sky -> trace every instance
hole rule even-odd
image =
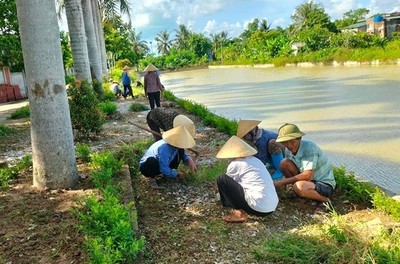
[[[128,0],[131,5],[131,17],[132,25],[141,35],[141,40],[151,41],[163,30],[171,31],[171,39],[175,38],[175,30],[178,30],[180,24],[183,24],[193,32],[198,33],[204,33],[208,38],[211,34],[215,34],[224,31],[228,32],[228,38],[238,37],[247,27],[248,23],[255,18],[262,19],[266,19],[271,28],[275,28],[279,26],[285,28],[291,24],[291,16],[296,7],[304,3],[307,0],[191,0]],[[366,8],[370,10],[369,15],[380,13],[387,13],[396,11],[400,11],[400,0],[318,0],[314,3],[321,3],[324,8],[326,13],[330,16],[332,21],[343,17],[343,13],[360,8]]]

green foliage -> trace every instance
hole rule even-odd
[[[96,95],[99,100],[103,100],[104,92],[102,85],[103,84],[99,81],[95,79],[93,79],[92,86],[93,84],[93,89]]]
[[[62,51],[64,68],[72,68],[73,66],[72,50],[71,47],[69,40],[69,33],[67,32],[61,31],[60,34],[61,45]],[[68,82],[67,81],[67,75],[66,77],[66,82],[67,84],[73,81],[73,79]]]
[[[78,143],[75,148],[77,158],[79,159],[83,162],[88,162],[91,160],[90,155],[91,151],[89,146],[86,144],[82,143]]]
[[[16,119],[25,118],[29,118],[30,116],[30,109],[29,105],[28,105],[20,108],[15,111],[10,115],[10,119]]]
[[[74,213],[80,220],[80,228],[85,234],[85,246],[87,247],[91,262],[92,263],[132,263],[137,257],[142,250],[143,252],[145,240],[143,236],[138,237],[137,230],[134,229],[131,223],[131,216],[133,221],[137,221],[137,214],[130,215],[128,210],[124,205],[120,203],[118,197],[111,191],[106,190],[102,201],[98,201],[96,197],[92,196],[88,197],[82,211],[75,210]]]
[[[218,176],[225,172],[228,165],[228,161],[226,160],[219,160],[219,161],[209,166],[205,166],[198,168],[195,174],[189,173],[185,180],[190,183],[197,185],[207,182],[209,183],[211,182],[215,182]]]
[[[9,67],[12,72],[17,72],[22,71],[24,63],[23,62],[22,49],[20,40],[20,36],[18,22],[16,5],[16,1],[12,0],[1,0],[0,3],[0,52],[0,67],[6,66]]]
[[[374,189],[372,185],[366,182],[361,182],[356,179],[353,172],[347,172],[343,166],[338,168],[336,167],[333,168],[336,184],[337,182],[337,191],[339,192],[345,197],[353,201],[366,203],[367,204],[371,204],[371,196],[374,191]]]
[[[75,78],[74,75],[70,74],[72,75],[65,75],[65,80],[66,84],[72,84],[70,83],[74,82]]]
[[[100,110],[108,116],[115,114],[117,109],[117,104],[112,102],[101,102],[103,103],[99,103],[99,106]]]
[[[91,155],[91,166],[96,170],[98,170],[111,169],[111,173],[114,174],[121,169],[122,165],[122,162],[118,160],[113,156],[111,152],[102,152],[100,153],[95,153]]]
[[[122,161],[128,165],[130,169],[131,175],[132,176],[136,175],[140,175],[139,166],[138,166],[140,158],[142,157],[144,153],[150,146],[153,142],[153,138],[148,138],[147,140],[141,141],[136,142],[132,144],[125,144],[121,147],[117,149],[114,155],[117,159]]]
[[[14,130],[13,129],[9,127],[4,125],[0,125],[0,137],[12,134]]]
[[[17,178],[18,174],[22,171],[27,169],[32,166],[32,159],[31,155],[26,155],[14,165],[10,167],[6,168],[0,168],[0,188],[8,187],[10,179],[11,180]]]
[[[149,110],[149,107],[141,103],[132,103],[129,107],[129,111],[132,112],[139,112]]]
[[[116,99],[116,97],[113,92],[109,90],[105,90],[104,94],[102,99],[103,99],[104,102],[110,102]]]
[[[89,136],[93,133],[97,134],[101,130],[101,126],[105,123],[105,118],[99,107],[99,102],[93,90],[91,85],[86,81],[74,81],[70,87],[67,91],[71,117],[72,126],[80,135],[85,137]]]
[[[392,198],[388,196],[383,192],[377,188],[376,187],[374,195],[373,193],[373,195],[372,202],[375,208],[386,212],[391,215],[392,215],[392,217],[398,221],[400,221],[400,201],[395,200]]]

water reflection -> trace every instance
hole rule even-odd
[[[275,131],[285,122],[294,122],[308,135],[304,137],[315,141],[330,154],[335,165],[345,165],[348,170],[354,171],[357,175],[383,187],[394,193],[400,194],[400,156],[397,152],[400,147],[400,83],[399,66],[365,66],[361,67],[267,68],[244,68],[206,69],[162,74],[162,82],[178,97],[192,100],[205,105],[209,110],[231,119],[263,119],[262,126]]]

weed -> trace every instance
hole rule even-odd
[[[29,105],[22,107],[18,109],[10,115],[9,119],[13,119],[28,118],[30,117],[30,109]]]
[[[219,160],[219,161],[209,166],[205,166],[198,168],[195,174],[189,173],[187,177],[185,178],[187,182],[197,185],[198,185],[205,182],[215,182],[217,177],[226,171],[226,169],[228,165],[228,161],[224,160]]]
[[[117,160],[111,153],[112,152],[103,152],[101,153],[96,153],[91,155],[91,166],[96,170],[100,170],[111,169],[111,174],[114,174],[121,169],[122,165],[122,162]]]
[[[132,112],[139,112],[149,110],[149,107],[141,103],[132,103],[129,107],[129,111]]]
[[[100,110],[108,116],[109,116],[113,115],[116,111],[117,110],[117,106],[116,103],[110,102],[101,102],[103,103],[99,103],[99,106]]]
[[[400,202],[388,196],[380,190],[376,188],[372,198],[374,207],[378,209],[386,212],[390,214],[395,219],[400,222]]]
[[[12,134],[14,130],[11,128],[4,125],[0,125],[0,137]]]
[[[16,178],[20,172],[32,166],[32,160],[31,155],[25,155],[23,158],[14,165],[8,168],[0,168],[0,188],[3,188],[9,186],[9,181]]]
[[[77,158],[79,159],[83,162],[89,162],[90,160],[90,149],[88,145],[83,143],[78,143],[75,148]]]

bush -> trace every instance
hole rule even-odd
[[[99,106],[102,112],[106,114],[108,116],[112,115],[116,112],[117,108],[117,105],[115,103],[111,102],[102,102],[104,103],[100,103]]]
[[[101,111],[99,107],[99,101],[96,96],[93,90],[91,85],[86,81],[76,81],[71,84],[69,89],[67,90],[68,94],[68,98],[70,109],[72,127],[78,132],[80,136],[89,136],[93,133],[97,134],[101,130],[101,126],[105,123],[105,116]]]
[[[11,114],[10,119],[16,119],[25,118],[29,118],[30,116],[30,110],[29,105],[22,107],[18,109],[14,112]]]

